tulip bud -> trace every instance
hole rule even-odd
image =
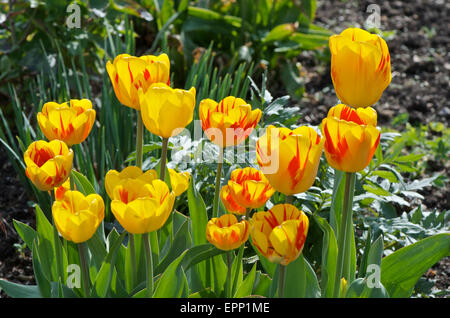
[[[253,244],[263,256],[273,263],[279,263],[286,266],[300,255],[304,245],[308,231],[309,223],[308,217],[294,206],[290,204],[280,204],[273,206],[268,212],[256,212],[252,218],[252,225],[251,236]]]
[[[266,131],[266,134],[259,138],[257,142],[257,159],[262,171],[269,181],[272,186],[278,191],[286,195],[291,195],[307,191],[313,185],[317,172],[323,148],[324,139],[319,136],[313,128],[304,126],[299,127],[293,130],[286,128],[277,128],[273,126],[269,126]]]
[[[354,108],[371,106],[379,100],[383,92],[391,82],[391,73],[390,56],[386,42],[379,36],[357,28],[348,28],[339,35],[334,35],[330,37],[329,42],[331,57],[331,75],[336,93],[341,102]]]
[[[52,140],[58,139],[65,142],[70,147],[75,144],[79,144],[85,140],[89,134],[95,121],[96,112],[92,107],[91,101],[84,99],[80,100],[72,99],[69,104],[65,103],[60,104],[53,102],[49,102],[43,105],[42,112],[37,113],[37,121],[43,133],[47,139]]]
[[[105,188],[108,195],[113,201],[113,197],[114,189],[116,186],[124,184],[128,179],[137,179],[142,181],[145,183],[150,183],[154,180],[159,178],[156,170],[149,170],[144,173],[139,167],[134,166],[130,166],[125,168],[120,172],[113,170],[108,171],[105,177]]]
[[[139,110],[140,108],[138,93],[139,88],[142,88],[144,93],[153,83],[164,83],[168,85],[170,82],[170,62],[168,57],[165,53],[158,56],[145,56],[137,57],[126,54],[121,54],[116,57],[112,63],[109,60],[106,67],[117,98],[124,105]]]
[[[207,224],[206,231],[206,237],[209,242],[219,249],[226,251],[232,250],[237,248],[246,242],[249,236],[249,225],[247,221],[238,222],[236,217],[232,214],[225,214],[220,217],[211,219]]]
[[[222,188],[222,194],[221,198],[225,205],[226,206],[232,206],[237,205],[244,208],[244,214],[246,208],[254,209],[263,206],[268,201],[275,191],[275,190],[270,184],[266,177],[259,170],[249,167],[242,169],[236,169],[232,172],[227,185]],[[224,203],[230,199],[230,203]],[[233,209],[229,212],[233,212],[234,208]],[[231,195],[224,195],[229,193]]]
[[[174,89],[162,83],[154,84],[145,92],[141,89],[139,91],[139,97],[141,108],[142,119],[145,126],[150,132],[163,138],[168,138],[179,134],[193,119],[193,114],[195,106],[195,101],[196,91],[193,86],[190,90]]]
[[[353,109],[343,104],[339,104],[330,109],[327,117],[323,119],[321,128],[326,140],[324,147],[326,157],[330,166],[338,170],[346,172],[357,172],[363,170],[370,162],[378,146],[380,138],[380,131],[376,128],[377,120],[377,113],[372,107]]]
[[[59,140],[53,140],[49,142],[41,140],[32,143],[27,149],[24,154],[24,159],[26,166],[25,173],[35,186],[42,191],[48,191],[60,186],[66,181],[70,174],[72,168],[73,156],[73,151],[67,147],[65,143]]]
[[[111,203],[111,210],[117,220],[129,233],[136,234],[142,234],[152,232],[161,228],[164,224],[172,211],[175,198],[174,192],[170,192],[166,183],[158,179],[153,180],[150,184],[138,179],[127,179],[125,182],[114,187],[113,199]]]
[[[188,189],[189,186],[190,176],[189,172],[182,172],[178,173],[173,169],[168,169],[170,178],[170,182],[172,190],[175,194],[175,196],[179,196]]]
[[[261,110],[257,109],[253,110],[250,105],[246,103],[243,99],[230,96],[222,100],[218,103],[210,99],[205,99],[200,102],[199,109],[199,114],[201,121],[202,127],[207,137],[214,143],[220,147],[237,146],[246,139],[257,125],[261,117]]]
[[[58,232],[67,240],[77,243],[81,243],[90,239],[95,234],[96,230],[104,218],[104,201],[99,195],[95,194],[84,196],[81,192],[68,190],[60,200],[56,200],[53,204],[52,209],[53,218]]]

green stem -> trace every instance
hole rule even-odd
[[[62,258],[61,245],[56,243],[61,239],[59,239],[59,235],[52,212],[51,211],[53,226],[53,234],[55,245],[55,253],[57,269],[58,278],[60,279],[62,284],[64,284],[63,262]],[[55,200],[54,195],[54,190],[51,190],[50,192],[51,206],[50,204],[51,208]]]
[[[286,195],[285,200],[286,204],[293,204],[293,197],[294,199],[293,195]]]
[[[149,233],[144,233],[146,234],[143,234],[142,238],[144,242],[145,253],[146,267],[146,296],[147,298],[151,298],[153,294],[153,265],[151,248],[149,240]]]
[[[141,115],[141,111],[137,110],[137,124],[136,145],[136,166],[140,168],[142,168],[143,156],[143,123]]]
[[[78,249],[80,258],[81,270],[82,270],[81,274],[82,278],[82,283],[85,297],[89,297],[90,284],[89,271],[87,263],[86,249],[84,241],[83,243],[78,243]]]
[[[132,286],[134,287],[136,283],[137,279],[137,267],[136,262],[135,243],[135,238],[134,234],[130,233],[128,233],[129,238],[130,250],[131,257],[132,277]]]
[[[165,180],[166,166],[167,156],[168,142],[168,138],[163,138],[162,141],[162,150],[161,154],[160,171],[160,180],[164,181]]]
[[[227,298],[231,298],[232,296],[232,288],[231,273],[231,269],[232,265],[231,260],[231,251],[229,251],[225,254],[227,254],[227,269],[228,267],[227,273],[226,292],[226,296]]]
[[[279,298],[283,298],[284,296],[285,276],[286,270],[286,266],[280,264],[279,272],[278,289],[278,296]]]
[[[340,227],[338,237],[338,248],[337,265],[336,269],[334,290],[333,297],[335,298],[339,297],[340,283],[341,277],[344,270],[345,256],[350,257],[349,253],[346,253],[346,242],[350,236],[346,233],[351,229],[352,215],[352,208],[353,194],[351,190],[352,182],[356,174],[347,172],[345,176],[345,182],[344,197],[343,208],[340,223]]]
[[[219,197],[221,182],[221,178],[223,163],[223,156],[224,148],[219,147],[219,156],[218,160],[216,178],[215,187],[215,191],[213,207],[213,212],[212,216],[213,218],[218,217],[219,203]]]

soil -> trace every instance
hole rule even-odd
[[[395,30],[395,34],[387,38],[392,64],[392,81],[375,107],[379,115],[379,125],[390,126],[394,117],[400,114],[408,114],[410,123],[415,124],[437,121],[442,122],[447,126],[450,119],[450,62],[449,58],[450,38],[450,3],[444,0],[390,1],[352,1],[317,1],[317,10],[315,23],[338,33],[350,26],[362,27],[369,15],[366,11],[368,4],[377,4],[380,9],[380,29],[385,32]],[[21,240],[13,227],[13,219],[26,223],[35,228],[35,218],[33,210],[28,203],[28,197],[8,159],[4,151],[0,151],[0,224],[0,277],[20,284],[35,284],[29,248],[20,249]],[[329,108],[337,103],[330,75],[330,66],[319,61],[313,52],[303,52],[297,59],[302,65],[302,75],[305,79],[305,94],[300,103],[304,121],[317,126],[325,116]],[[450,285],[450,258],[446,257],[439,262],[425,275],[436,280],[436,287],[442,290],[448,290]],[[432,192],[435,199],[428,208],[448,209],[448,189]],[[450,175],[447,167],[436,167],[448,175]],[[0,291],[0,297],[6,297],[5,293]]]

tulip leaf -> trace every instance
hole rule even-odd
[[[35,206],[36,212],[36,224],[38,236],[38,244],[37,249],[42,259],[45,259],[46,261],[42,263],[42,270],[47,279],[51,281],[57,281],[56,257],[53,233],[53,227],[48,220],[38,205]]]
[[[75,182],[77,191],[78,191],[84,194],[85,196],[90,194],[94,194],[96,193],[95,189],[87,178],[82,174],[72,169],[71,173],[71,177],[73,177],[74,181]]]
[[[187,251],[186,255],[183,260],[183,267],[186,271],[195,265],[203,261],[211,258],[214,256],[225,253],[225,251],[218,249],[211,244],[207,243],[207,244],[196,245],[191,248]]]
[[[313,270],[307,260],[306,260],[301,253],[300,256],[294,261],[287,265],[286,270],[285,284],[284,297],[291,298],[305,298],[303,297],[313,298],[320,297],[320,289],[318,283],[317,278]]]
[[[333,230],[327,221],[317,215],[314,215],[314,219],[319,226],[323,232],[322,249],[321,279],[321,285],[322,295],[329,298],[333,296],[334,284],[336,269],[337,258],[338,250],[336,238]]]
[[[186,250],[191,246],[192,240],[189,231],[189,224],[187,220],[185,222],[178,231],[175,235],[173,243],[168,253],[165,257],[154,270],[154,276],[155,276],[163,272],[169,265],[173,261]]]
[[[186,250],[174,261],[168,266],[161,276],[157,283],[153,296],[155,298],[177,298],[182,297],[183,293],[187,293],[186,289],[186,285],[187,279],[182,266],[182,261],[187,252]]]
[[[45,276],[42,271],[41,265],[41,261],[40,256],[37,249],[38,244],[37,240],[37,238],[33,241],[32,248],[32,256],[33,254],[32,260],[33,268],[35,279],[39,288],[40,293],[42,297],[50,298],[51,296],[51,286],[50,282]]]
[[[374,285],[375,286],[371,286],[367,278],[356,278],[347,289],[346,293],[345,298],[389,298],[389,295],[384,286],[380,283],[378,283],[378,286]]]
[[[382,259],[381,264],[381,282],[386,288],[392,298],[396,298],[409,297],[412,293],[415,285],[421,276],[432,266],[442,258],[450,255],[450,233],[442,233],[434,235],[402,248],[398,250]]]
[[[24,285],[11,282],[8,281],[3,279],[0,279],[0,286],[5,292],[9,297],[16,298],[42,298],[41,293],[38,286],[36,285]]]
[[[28,225],[16,220],[13,220],[13,223],[16,230],[18,234],[28,247],[31,249],[34,240],[37,236],[37,232],[32,228]]]
[[[113,235],[117,237],[118,235],[114,228],[109,235],[108,240],[111,243],[110,248],[96,277],[94,285],[91,292],[94,291],[98,297],[105,297],[109,289],[115,267],[115,263],[117,255],[117,252],[127,232],[125,231],[116,239],[112,238],[110,241],[110,239]]]
[[[187,191],[189,214],[191,221],[192,232],[194,245],[202,244],[207,242],[206,237],[206,226],[208,221],[208,217],[205,204],[200,194],[195,187],[195,183],[194,176],[191,176],[189,187]]]
[[[234,295],[235,298],[239,298],[248,296],[252,294],[253,286],[255,281],[256,273],[256,269],[257,263],[255,263],[252,268],[251,270],[243,281],[239,286],[235,294]]]

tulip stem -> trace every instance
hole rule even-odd
[[[130,233],[128,233],[129,240],[129,244],[131,257],[132,277],[132,286],[134,287],[136,283],[137,277],[136,255],[135,250],[135,239],[134,234]]]
[[[64,285],[64,281],[63,266],[61,248],[60,244],[57,244],[58,240],[59,240],[59,236],[55,221],[53,217],[52,211],[50,211],[50,215],[52,215],[53,227],[53,233],[55,248],[55,252],[56,262],[58,277]],[[51,209],[52,209],[53,202],[55,201],[54,195],[54,191],[52,189],[50,192],[51,205],[50,203]]]
[[[86,249],[84,241],[83,243],[78,243],[78,248],[80,259],[80,263],[82,272],[81,273],[82,279],[82,283],[85,297],[89,297],[90,284],[89,271],[87,263]]]
[[[162,138],[162,150],[161,154],[160,171],[160,180],[164,181],[165,180],[166,166],[167,157],[168,143],[168,138]]]
[[[231,298],[232,296],[232,288],[231,273],[231,269],[232,265],[231,260],[231,251],[229,251],[225,254],[227,254],[227,273],[226,292],[226,298]]]
[[[335,276],[335,281],[333,297],[338,299],[340,288],[340,283],[342,276],[344,268],[345,256],[350,257],[349,252],[347,256],[345,252],[346,248],[346,242],[350,237],[347,232],[351,229],[352,212],[353,198],[352,188],[351,186],[355,177],[355,173],[346,172],[345,179],[344,199],[343,204],[343,208],[340,222],[340,226],[338,236],[338,247],[337,266]]]
[[[149,239],[149,233],[144,233],[142,237],[144,242],[145,253],[146,267],[146,296],[147,298],[151,298],[153,294],[153,265],[151,247]]]
[[[286,266],[280,264],[279,273],[279,279],[278,283],[279,285],[278,292],[278,296],[279,298],[283,298],[284,296],[285,276],[286,272]]]
[[[136,166],[140,168],[142,168],[143,156],[143,123],[141,115],[141,111],[137,110],[137,124],[136,145]]]
[[[214,203],[213,208],[213,212],[212,216],[213,218],[218,217],[219,203],[219,197],[221,182],[221,176],[223,164],[223,156],[224,148],[220,147],[219,148],[219,156],[218,160],[216,177],[215,188]]]

